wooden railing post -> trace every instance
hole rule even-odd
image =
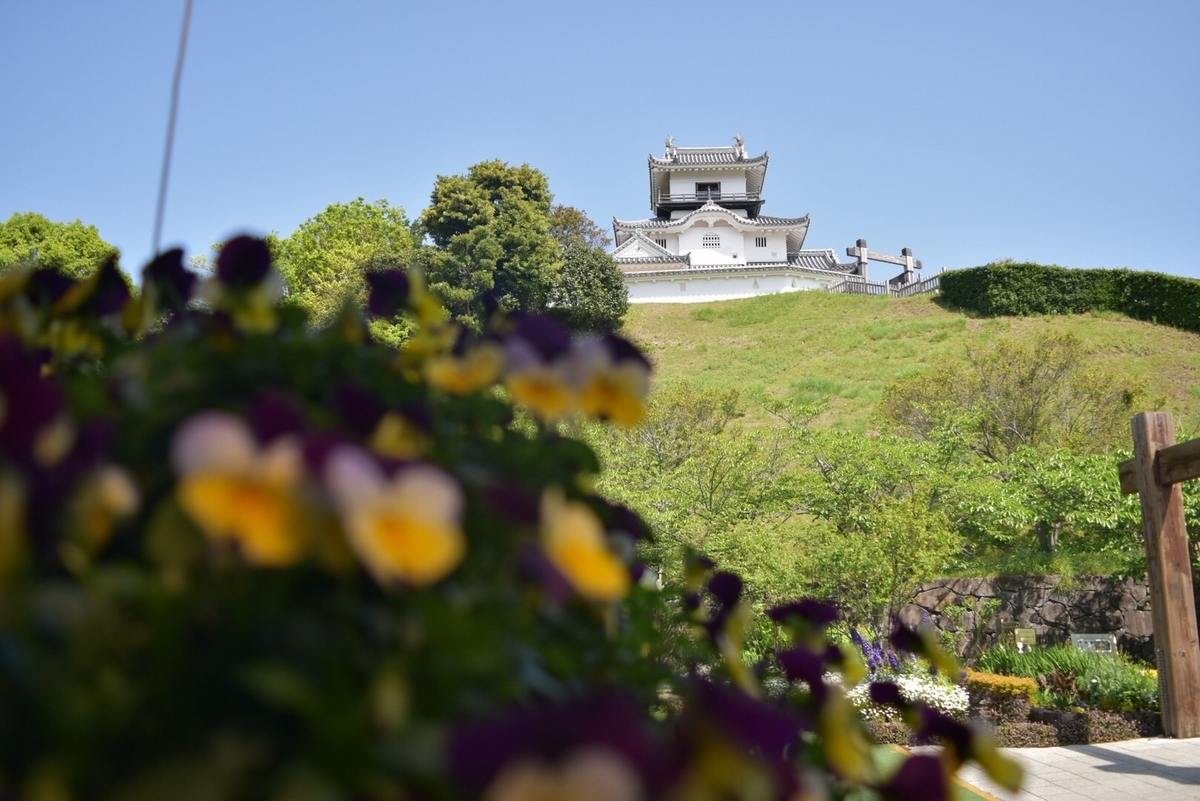
[[[1170,413],[1153,412],[1136,415],[1132,421],[1137,487],[1141,504],[1159,677],[1160,699],[1164,732],[1169,736],[1180,738],[1200,737],[1200,638],[1198,634],[1190,558],[1180,484],[1160,476],[1158,453],[1175,444],[1173,417]]]

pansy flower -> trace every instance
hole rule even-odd
[[[206,412],[189,419],[177,432],[172,443],[172,460],[179,478],[176,494],[184,509],[211,540],[235,546],[243,558],[254,564],[275,567],[291,565],[302,558],[306,550],[298,488],[303,472],[302,450],[296,437],[282,437],[261,449],[249,427],[242,419],[223,412]]]
[[[228,313],[238,329],[252,333],[270,333],[278,324],[277,304],[283,293],[283,281],[277,270],[272,266],[270,250],[264,240],[244,235],[229,240],[222,247],[217,259],[215,277],[204,282],[199,290],[201,298],[210,302],[215,309]]]
[[[343,446],[333,451],[326,461],[325,480],[339,510],[349,543],[368,570],[383,584],[401,583],[421,587],[437,582],[458,566],[465,554],[466,542],[462,528],[463,494],[457,482],[442,470],[427,464],[414,464],[403,467],[389,478],[372,456],[358,448]]]
[[[492,385],[497,381],[504,368],[504,351],[498,343],[489,339],[478,341],[463,328],[452,350],[432,357],[423,366],[424,377],[431,386],[454,395],[466,395]]]
[[[558,422],[574,414],[578,408],[578,372],[573,366],[570,358],[571,340],[569,332],[560,324],[548,318],[528,315],[513,315],[505,342],[505,351],[507,364],[505,380],[508,390],[514,401],[526,407],[537,417],[548,423]]]
[[[610,334],[599,337],[586,337],[576,342],[573,356],[574,368],[579,374],[579,403],[581,411],[595,418],[610,420],[622,426],[632,427],[641,421],[645,410],[645,399],[649,391],[650,365],[643,354],[631,343],[620,337]]]
[[[543,493],[541,507],[541,538],[543,551],[554,566],[580,594],[591,600],[606,602],[619,600],[628,593],[631,582],[629,570],[613,551],[600,520],[590,507],[583,502],[566,499],[558,488],[550,488]]]
[[[648,736],[637,706],[623,695],[606,695],[516,712],[495,719],[465,725],[453,734],[448,749],[449,768],[457,784],[470,796],[496,801],[523,801],[527,799],[569,799],[576,801],[632,801],[661,796],[653,792],[662,779],[658,774],[664,755]]]

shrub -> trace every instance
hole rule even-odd
[[[967,689],[969,697],[971,716],[991,721],[1023,721],[1028,715],[1033,697],[1039,688],[1033,679],[967,671]]]
[[[1071,269],[1053,265],[1003,262],[945,273],[941,279],[941,296],[951,306],[987,316],[1082,313],[1089,311],[1116,311],[1135,318],[1192,331],[1200,331],[1200,281],[1158,273],[1096,269]]]
[[[1052,725],[1046,723],[1025,721],[1015,721],[1013,722],[1000,722],[995,729],[995,733],[998,743],[1003,747],[1010,748],[1051,747],[1060,745],[1058,730]]]
[[[1059,745],[1073,745],[1119,741],[1161,735],[1161,719],[1158,714],[1149,712],[1122,713],[1099,710],[1059,710],[1034,708],[1030,714],[1031,721],[1054,727]]]

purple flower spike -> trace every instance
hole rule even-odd
[[[221,282],[230,288],[248,289],[261,283],[271,268],[271,254],[265,240],[245,235],[232,238],[223,245],[217,259],[216,273]]]

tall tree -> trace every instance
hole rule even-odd
[[[606,249],[612,239],[582,211],[573,207],[559,204],[550,209],[550,234],[563,250],[563,266],[559,278],[550,294],[548,313],[573,330],[610,332],[619,327],[628,307],[628,292],[619,268]]]
[[[431,204],[421,215],[421,225],[439,251],[430,266],[430,285],[462,320],[478,326],[482,318],[484,294],[491,293],[503,308],[539,311],[545,309],[562,267],[561,247],[550,235],[550,214],[552,199],[546,175],[526,164],[515,168],[497,159],[473,165],[466,175],[438,177],[431,195]]]
[[[591,248],[603,250],[612,245],[613,239],[581,210],[574,207],[559,204],[553,206],[550,211],[551,228],[550,233],[564,248],[573,242],[579,242]]]
[[[22,264],[32,264],[53,269],[75,278],[83,278],[90,275],[111,257],[119,257],[119,250],[101,238],[98,229],[93,225],[86,225],[78,220],[67,223],[54,222],[36,212],[14,213],[6,222],[0,224],[0,272]]]
[[[383,199],[370,203],[361,197],[348,203],[335,203],[300,225],[294,233],[285,238],[271,238],[270,243],[291,300],[307,310],[315,326],[327,324],[346,302],[364,306],[367,292],[364,275],[370,270],[391,266],[405,266],[412,258],[417,245],[417,238],[403,208],[392,206]]]

